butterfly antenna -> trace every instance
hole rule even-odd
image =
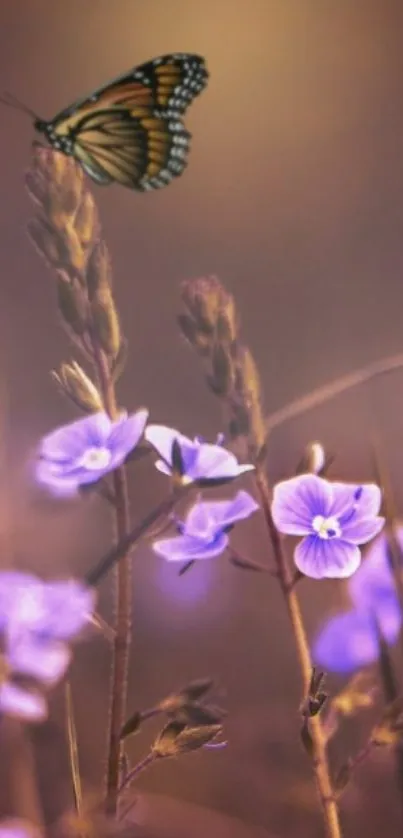
[[[26,113],[34,119],[38,119],[37,114],[31,109],[23,103],[16,97],[12,93],[5,92],[0,98],[0,103]]]

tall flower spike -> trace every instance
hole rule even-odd
[[[238,522],[247,518],[260,507],[247,492],[239,491],[232,500],[207,502],[200,501],[191,508],[184,522],[178,521],[176,524],[179,535],[154,542],[153,547],[154,552],[171,562],[185,562],[216,557],[224,552],[229,544],[228,532]]]
[[[70,497],[76,494],[80,486],[92,484],[121,465],[142,437],[148,416],[148,410],[141,410],[129,416],[124,411],[118,420],[112,421],[105,412],[96,413],[62,427],[44,437],[39,448],[39,457],[36,463],[35,472],[36,481],[55,495]]]
[[[211,444],[200,441],[200,438],[190,439],[173,429],[162,425],[156,425],[150,424],[145,431],[145,438],[157,451],[162,459],[156,462],[156,468],[164,474],[172,475],[174,471],[174,452],[179,449],[182,470],[181,477],[181,483],[189,483],[203,481],[213,481],[231,480],[246,472],[253,470],[254,466],[249,464],[243,465],[239,464],[235,456],[218,444]]]
[[[373,484],[359,486],[340,483],[332,483],[313,474],[305,474],[277,484],[274,489],[272,507],[273,520],[277,529],[284,534],[304,537],[295,550],[294,557],[297,568],[305,575],[316,579],[327,578],[345,578],[351,576],[359,567],[361,556],[358,545],[367,543],[379,533],[384,524],[384,519],[378,515],[381,503],[381,493],[379,487]]]

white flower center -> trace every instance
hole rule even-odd
[[[334,516],[326,518],[321,515],[317,515],[313,520],[312,525],[313,529],[318,536],[323,539],[335,538],[341,536],[341,528],[338,519]]]
[[[87,449],[80,461],[79,465],[89,470],[95,470],[107,468],[111,461],[112,454],[106,447],[94,447]]]

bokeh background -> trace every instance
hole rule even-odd
[[[193,51],[205,55],[212,75],[208,89],[191,109],[187,122],[194,135],[190,166],[183,177],[162,192],[142,195],[118,188],[94,189],[114,267],[116,298],[129,344],[129,361],[119,392],[123,406],[148,405],[152,419],[213,438],[220,429],[219,407],[204,386],[198,362],[180,339],[175,322],[182,279],[215,272],[237,299],[244,341],[249,344],[260,367],[267,413],[334,378],[403,349],[403,218],[402,5],[394,0],[247,0],[68,0],[0,0],[0,84],[47,119],[70,102],[133,65],[168,51]],[[308,836],[322,836],[309,768],[298,741],[299,675],[285,612],[274,582],[265,584],[222,563],[205,563],[181,580],[145,547],[137,552],[134,564],[133,653],[130,693],[133,706],[146,706],[188,679],[211,673],[219,679],[229,711],[230,749],[158,766],[143,777],[138,786],[162,803],[169,796],[171,823],[176,802],[186,802],[187,835],[197,838],[198,805],[238,820],[209,820],[202,831],[215,836]],[[0,222],[2,417],[3,472],[1,492],[4,567],[11,560],[42,573],[85,572],[110,542],[111,531],[102,502],[64,508],[41,501],[27,484],[26,463],[39,436],[75,415],[56,391],[48,372],[72,355],[56,315],[53,279],[28,240],[24,228],[33,211],[24,187],[24,172],[29,165],[33,129],[25,114],[2,108],[0,138]],[[403,504],[402,447],[403,373],[394,372],[281,426],[273,436],[268,456],[274,481],[292,473],[308,440],[320,439],[337,457],[333,473],[343,479],[371,479],[370,436],[380,432],[398,506]],[[102,776],[109,660],[107,646],[99,639],[80,651],[72,676],[79,733],[81,766],[87,788],[94,789]],[[400,836],[402,827],[389,755],[380,753],[361,769],[341,803],[346,836]],[[52,819],[72,799],[63,732],[63,704],[56,696],[53,723],[35,735],[42,782],[51,791],[48,816]],[[327,614],[343,601],[342,585],[306,582],[300,589],[309,632],[313,634]],[[136,521],[163,495],[167,485],[148,462],[131,477],[132,513]],[[258,520],[237,530],[236,546],[259,561],[267,551]],[[133,760],[143,755],[149,739],[143,733],[130,745]],[[102,589],[102,613],[110,615],[110,584]],[[349,747],[360,742],[364,733],[349,731]],[[346,755],[343,743],[332,754],[337,761]]]

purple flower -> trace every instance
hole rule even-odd
[[[246,491],[239,491],[232,500],[227,501],[205,502],[200,501],[191,508],[187,515],[186,521],[177,523],[178,536],[157,541],[153,545],[154,552],[169,561],[187,562],[199,559],[208,559],[220,555],[228,546],[229,542],[228,531],[237,522],[248,517],[260,507]]]
[[[4,659],[10,678],[0,685],[0,711],[9,712],[13,709],[14,713],[25,718],[38,719],[46,715],[46,704],[40,692],[21,688],[12,681],[14,675],[23,675],[46,687],[51,687],[62,678],[71,660],[70,642],[78,635],[91,618],[95,604],[95,592],[77,581],[71,580],[47,583],[32,575],[12,571],[0,572],[0,630],[3,639]]]
[[[325,625],[319,634],[313,646],[312,655],[315,662],[326,670],[341,673],[349,673],[354,671],[374,662],[379,657],[379,646],[376,628],[368,613],[364,612],[349,611],[331,618]]]
[[[228,480],[233,479],[244,473],[254,469],[254,465],[240,465],[234,455],[226,450],[219,444],[210,444],[203,441],[198,436],[193,440],[166,426],[150,424],[145,431],[145,438],[157,451],[162,459],[156,461],[156,468],[164,474],[171,475],[173,471],[174,442],[179,446],[183,469],[181,478],[183,483],[189,483],[200,480]]]
[[[0,823],[0,838],[39,838],[41,833],[31,824],[29,822],[15,818],[10,818],[1,822]]]
[[[135,447],[143,434],[149,411],[142,409],[129,416],[126,412],[122,413],[118,420],[112,421],[105,412],[96,413],[68,424],[52,432],[43,438],[39,448],[39,455],[35,469],[35,480],[55,495],[67,497],[75,495],[80,487],[94,483],[107,474],[122,465],[128,455]]]
[[[379,487],[373,484],[359,486],[340,483],[332,483],[313,474],[305,474],[277,484],[274,489],[272,508],[272,514],[275,525],[280,532],[296,536],[305,536],[297,546],[294,555],[296,567],[305,575],[316,579],[327,578],[347,578],[356,572],[361,560],[361,555],[358,545],[366,543],[379,533],[384,524],[384,518],[378,516],[381,503],[381,493]]]
[[[39,722],[44,721],[47,717],[47,704],[43,695],[37,691],[29,690],[7,681],[0,685],[0,714],[31,722]]]
[[[321,630],[313,646],[313,657],[317,663],[330,671],[341,672],[350,672],[376,661],[379,656],[378,630],[388,645],[396,642],[402,625],[402,616],[393,577],[388,563],[388,546],[386,537],[383,533],[371,546],[364,561],[353,577],[349,580],[348,588],[354,609],[330,619]],[[403,549],[403,527],[399,527],[396,534]]]

